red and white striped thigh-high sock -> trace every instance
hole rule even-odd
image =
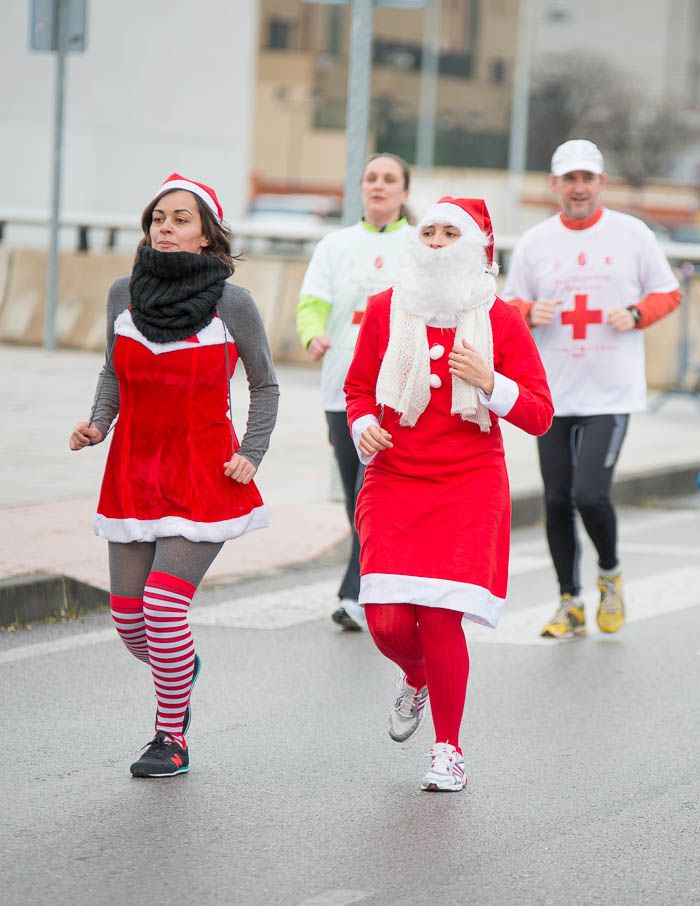
[[[158,706],[156,730],[164,731],[184,747],[183,720],[190,697],[194,668],[194,644],[188,621],[189,606],[196,590],[196,586],[176,576],[161,572],[152,571],[147,578],[144,593],[144,616],[146,627],[149,655]]]
[[[127,648],[136,658],[148,664],[149,660],[145,623],[143,613],[143,600],[140,598],[120,596],[111,594],[110,599],[111,614],[118,633]]]

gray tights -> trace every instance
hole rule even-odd
[[[159,539],[153,542],[108,543],[110,580],[110,590],[113,595],[142,598],[148,574],[153,570],[176,576],[196,586],[200,584],[204,576],[222,547],[224,543],[194,542],[178,536]]]

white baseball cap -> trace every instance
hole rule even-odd
[[[589,172],[599,175],[605,173],[605,167],[603,157],[597,145],[590,141],[581,139],[575,139],[562,143],[554,152],[551,162],[551,174],[555,176],[561,176],[571,172],[580,170]]]

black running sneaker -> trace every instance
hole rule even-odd
[[[130,770],[134,777],[166,777],[189,772],[189,754],[188,749],[182,747],[163,731],[158,731],[155,736],[139,759],[131,765]]]
[[[199,655],[195,653],[194,658],[194,664],[193,675],[191,685],[191,690],[193,689],[199,675],[201,667],[201,660]],[[190,705],[188,704],[184,714],[182,731],[183,735],[186,735],[189,729],[191,718]],[[158,711],[156,708],[155,722],[154,726],[157,731],[158,725]]]

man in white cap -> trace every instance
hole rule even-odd
[[[607,179],[602,153],[593,142],[576,138],[559,145],[552,158],[549,183],[559,202],[560,213],[527,231],[515,246],[503,298],[517,305],[533,331],[547,374],[555,407],[553,426],[537,443],[544,486],[547,538],[560,588],[560,606],[540,635],[563,639],[586,634],[586,625],[579,573],[580,550],[574,513],[578,512],[598,555],[600,603],[596,619],[601,632],[616,633],[625,622],[621,566],[618,558],[616,516],[610,496],[613,474],[628,424],[629,413],[644,410],[647,401],[642,331],[680,305],[679,285],[651,230],[639,219],[600,206]]]

